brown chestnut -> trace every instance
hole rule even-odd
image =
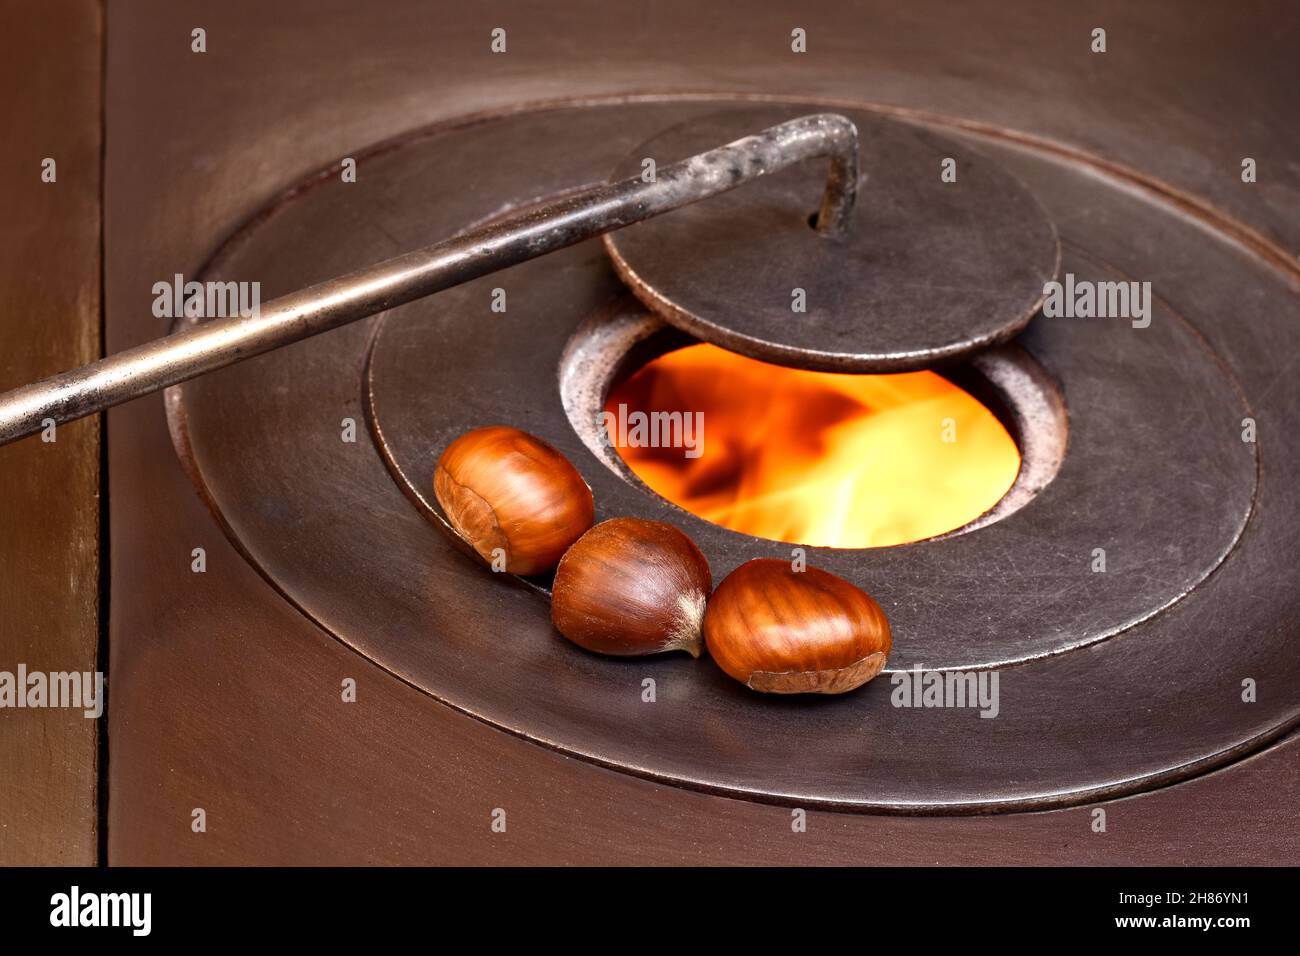
[[[686,534],[669,524],[623,516],[604,521],[583,535],[564,555],[555,573],[551,619],[562,635],[586,649],[610,655],[628,656],[682,650],[697,658],[701,650],[701,625],[713,580],[706,558]]]
[[[709,652],[725,672],[754,690],[772,693],[842,693],[860,686],[881,673],[892,645],[891,630],[883,610],[868,594],[841,578],[811,566],[796,572],[786,560],[754,559],[740,566],[723,580],[710,600],[704,622],[704,632]]]
[[[576,468],[555,448],[526,432],[508,426],[490,426],[469,431],[453,441],[442,454],[434,475],[434,492],[451,525],[485,560],[492,562],[500,549],[506,571],[523,575],[539,573],[553,568],[568,547],[593,525],[594,505],[591,491]]]

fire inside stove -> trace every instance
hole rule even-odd
[[[673,351],[654,359],[611,390],[603,419],[612,444],[633,472],[655,492],[703,519],[749,535],[796,544],[846,548],[880,547],[921,540],[963,527],[994,506],[1014,484],[1020,467],[1018,446],[998,418],[974,397],[939,374],[927,371],[893,374],[842,374],[809,371],[768,364],[704,343]]]

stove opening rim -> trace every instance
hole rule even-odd
[[[1063,388],[1026,348],[1013,339],[958,360],[937,364],[928,368],[967,392],[990,411],[1006,429],[1020,452],[1020,464],[1014,483],[992,507],[956,529],[917,540],[869,548],[810,545],[795,540],[776,543],[843,551],[872,551],[919,546],[964,535],[997,522],[1029,505],[1060,471],[1069,446],[1069,415]],[[703,341],[655,316],[630,293],[622,294],[580,324],[564,347],[558,371],[560,399],[571,427],[594,457],[623,481],[690,517],[705,521],[649,487],[604,439],[597,423],[611,391],[646,364],[665,354]],[[765,542],[775,541],[716,525],[724,530]]]

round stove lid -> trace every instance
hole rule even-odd
[[[967,147],[887,117],[853,114],[860,133],[861,178],[849,230],[841,238],[824,237],[813,228],[816,205],[826,181],[826,160],[811,160],[713,198],[606,235],[605,243],[618,274],[648,308],[695,337],[761,360],[826,371],[887,372],[927,367],[1009,339],[1028,324],[1059,266],[1059,243],[1054,225],[1035,197],[1008,171]],[[613,173],[616,180],[644,174],[653,158],[656,169],[800,115],[800,107],[738,107],[673,126],[634,149]]]

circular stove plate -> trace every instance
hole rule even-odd
[[[1279,370],[1300,318],[1294,286],[1276,269],[1158,195],[1105,179],[1096,166],[992,138],[979,143],[1046,201],[1061,227],[1068,268],[1082,276],[1153,279],[1157,304],[1149,328],[1105,320],[1039,318],[1016,340],[1063,386],[1071,418],[1069,451],[1055,480],[1021,510],[971,534],[866,552],[809,552],[810,564],[852,560],[897,624],[894,665],[941,663],[1001,677],[997,717],[986,720],[976,708],[895,707],[890,674],[842,698],[776,700],[752,693],[710,664],[678,655],[615,661],[584,652],[553,633],[546,597],[465,557],[413,499],[403,473],[420,487],[455,428],[500,419],[551,437],[595,484],[599,508],[666,514],[667,504],[612,475],[567,425],[558,381],[567,335],[623,291],[596,241],[248,361],[170,390],[168,403],[179,451],[229,535],[267,580],[326,631],[428,695],[505,731],[571,756],[681,787],[795,805],[901,813],[983,812],[1063,805],[1160,786],[1222,764],[1285,732],[1299,717],[1300,658],[1293,647],[1300,592],[1276,585],[1280,569],[1296,566],[1300,451],[1282,437],[1300,412],[1300,380]],[[580,182],[595,182],[655,132],[719,110],[720,103],[670,100],[531,110],[428,129],[358,156],[367,173],[352,184],[324,174],[298,186],[226,244],[204,278],[259,279],[268,298],[399,253]],[[788,553],[788,547],[718,530],[710,545],[716,576],[746,556]],[[511,361],[540,369],[538,378],[503,374]],[[492,312],[493,288],[508,290],[508,313]],[[1242,418],[1256,420],[1259,442],[1242,442]],[[415,384],[394,391],[381,363]],[[642,702],[644,678],[656,679],[658,703]],[[1259,686],[1255,702],[1242,702],[1245,679]],[[359,427],[358,441],[343,441],[343,420]],[[1106,571],[1093,570],[1097,548],[1106,550]]]
[[[860,183],[848,233],[836,239],[822,237],[809,224],[827,177],[827,161],[810,160],[712,198],[608,234],[604,241],[618,273],[645,305],[672,324],[701,339],[764,361],[828,371],[898,371],[929,367],[1006,340],[1021,330],[1035,313],[1059,264],[1059,245],[1055,228],[1037,199],[1013,175],[981,153],[934,133],[881,116],[853,113],[860,137]],[[646,157],[661,167],[800,115],[801,108],[752,105],[678,124],[635,148],[615,170],[614,180],[637,176]]]

